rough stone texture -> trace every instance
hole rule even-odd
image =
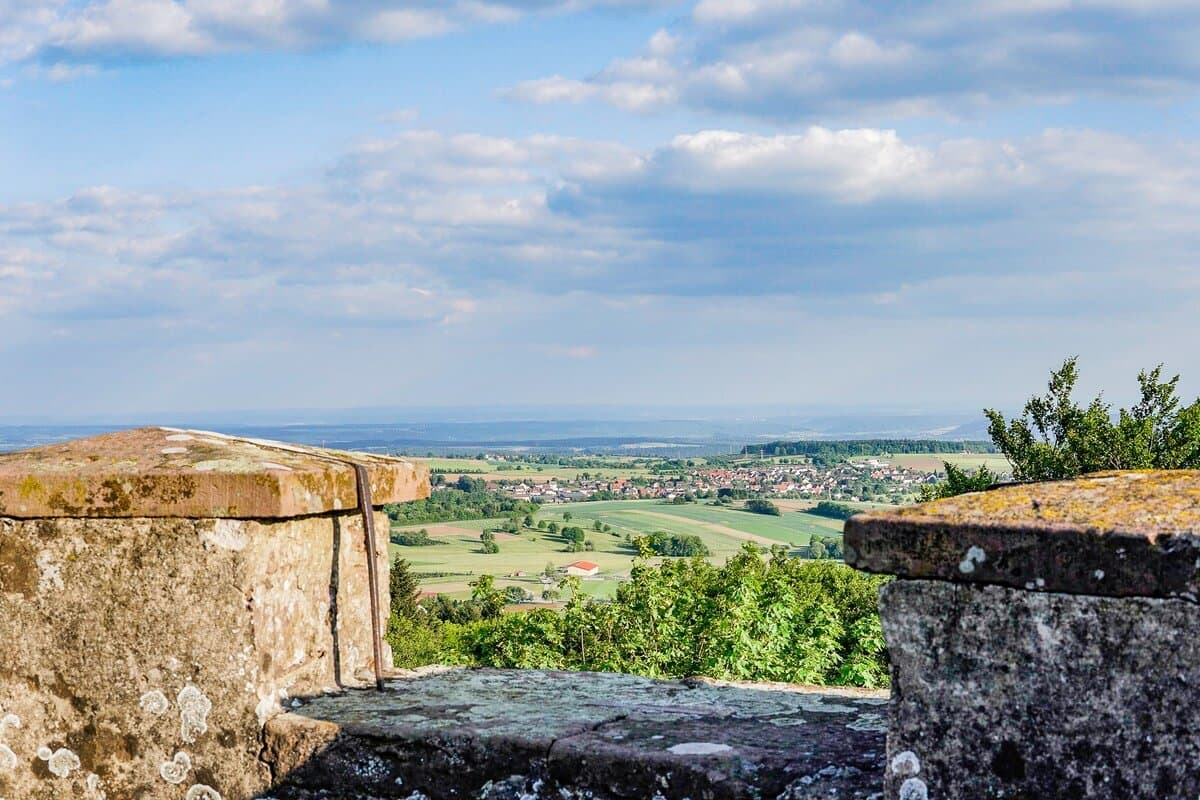
[[[1028,589],[1103,596],[1185,597],[1194,600],[1200,593],[1200,472],[1192,471],[1104,473],[1070,481],[1017,485],[894,510],[869,512],[851,517],[845,528],[845,561],[861,570],[909,577],[996,584]]]
[[[718,800],[737,798],[881,798],[886,695],[875,692],[689,681],[657,681],[631,676],[591,673],[453,669],[420,673],[390,682],[386,694],[364,691],[313,699],[267,722],[265,757],[279,780],[268,796],[281,800],[380,800],[388,798],[515,800],[627,799]]]
[[[225,800],[248,797],[265,786],[270,775],[259,759],[263,720],[291,695],[316,693],[343,684],[362,685],[372,666],[369,602],[361,518],[355,513],[280,521],[147,519],[111,520],[0,520],[0,716],[13,715],[0,738],[0,798],[88,798],[180,798],[193,783],[214,787]],[[79,765],[56,777],[37,753],[42,747],[74,753]],[[191,764],[179,786],[166,781],[160,770],[175,758]],[[206,720],[194,712],[211,704]],[[89,792],[88,781],[94,773],[97,790]]]
[[[0,515],[15,518],[98,517],[247,518],[285,518],[357,508],[356,476],[347,459],[368,467],[374,505],[413,500],[430,494],[427,467],[401,459],[307,447],[293,444],[231,437],[216,433],[155,427],[135,429],[0,455]]]
[[[1200,708],[1195,699],[1200,682],[1200,606],[1176,599],[1090,597],[931,581],[898,580],[882,589],[881,608],[892,664],[892,702],[890,710],[888,792],[889,798],[1110,798],[1160,800],[1200,796]]]
[[[0,798],[11,800],[157,800],[236,800],[250,797],[267,786],[271,775],[261,757],[264,723],[289,697],[366,684],[374,667],[366,549],[351,467],[329,461],[347,456],[370,464],[377,503],[427,494],[422,474],[406,462],[158,428],[133,431],[0,457],[0,491],[9,514],[0,516]],[[385,575],[387,536],[380,536],[373,558]],[[380,586],[380,623],[386,623],[387,586]],[[376,511],[376,528],[387,531],[387,517]],[[259,519],[228,519],[236,511]]]

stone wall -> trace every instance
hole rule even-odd
[[[860,568],[900,576],[881,592],[881,613],[892,665],[892,700],[889,713],[887,797],[908,800],[931,798],[1192,798],[1200,796],[1200,617],[1195,594],[1200,567],[1200,472],[1102,474],[1068,482],[1012,486],[895,511],[868,513],[851,518],[846,527],[846,560]]]
[[[154,512],[156,499],[152,491],[138,499],[138,475],[153,475],[141,485],[166,486],[171,473],[153,458],[168,449],[169,468],[181,471],[196,490],[185,502],[215,504],[212,516],[0,516],[0,796],[9,800],[245,800],[268,788],[273,774],[262,759],[264,723],[296,697],[308,697],[370,682],[374,666],[366,552],[361,513],[321,506],[343,505],[344,495],[333,492],[322,500],[321,485],[340,488],[350,467],[340,467],[321,451],[310,454],[204,435],[206,442],[197,463],[211,465],[214,448],[226,457],[211,470],[176,464],[183,442],[199,440],[200,434],[136,431],[136,448],[120,435],[104,444],[119,454],[94,470],[140,470],[93,482],[135,487],[120,510]],[[60,462],[17,455],[0,457],[0,492],[10,499],[25,493],[27,509],[40,514],[46,492],[35,496],[31,483]],[[229,510],[231,497],[222,490],[204,500],[208,474],[232,471],[237,481],[257,482],[259,520],[219,516]],[[269,498],[289,497],[289,485],[309,484],[290,494],[320,513],[291,516]],[[387,576],[387,517],[375,511],[376,527],[383,533],[372,557]],[[20,480],[4,470],[16,461],[43,471]],[[418,482],[411,492],[383,494],[381,501],[408,499],[423,490]],[[387,624],[386,582],[379,598],[381,626]],[[413,465],[397,460],[394,468],[408,474]],[[340,472],[337,480],[318,477],[333,470]],[[100,508],[99,497],[88,499],[88,508]],[[89,441],[75,450],[96,451]]]

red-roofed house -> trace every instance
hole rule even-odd
[[[570,576],[585,577],[595,576],[600,570],[599,565],[588,561],[577,561],[560,568],[560,572],[563,572]]]

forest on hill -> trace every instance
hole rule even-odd
[[[762,444],[745,445],[741,451],[743,455],[772,456],[803,456],[827,458],[834,457],[846,458],[860,456],[875,456],[901,454],[978,453],[994,453],[997,449],[993,443],[986,441],[958,441],[927,439],[865,439],[861,440],[827,440],[775,441]]]

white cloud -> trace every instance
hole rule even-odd
[[[553,296],[576,291],[615,297],[806,294],[813,297],[857,297],[899,314],[937,286],[960,287],[955,303],[979,304],[988,280],[1019,286],[1024,276],[1082,275],[1095,282],[1099,296],[1117,305],[1129,292],[1103,293],[1110,276],[1144,270],[1147,292],[1169,284],[1176,299],[1193,292],[1143,258],[1150,251],[1164,265],[1184,264],[1200,247],[1200,144],[1141,140],[1098,132],[1053,130],[1014,141],[967,139],[913,143],[888,130],[812,128],[796,135],[766,135],[716,130],[680,135],[654,150],[639,152],[608,143],[539,135],[521,139],[417,130],[361,144],[311,183],[158,194],[92,186],[57,202],[23,202],[0,207],[0,273],[10,318],[159,317],[176,325],[290,324],[299,313],[324,326],[438,324],[468,320],[499,290]],[[1064,296],[1054,304],[1065,315],[1079,313]]]
[[[99,379],[92,367],[137,375],[107,402],[128,409],[133,385],[143,406],[177,404],[238,379],[258,388],[263,403],[314,405],[313,366],[330,363],[373,370],[389,393],[342,404],[443,399],[497,400],[492,387],[516,364],[549,357],[568,374],[577,366],[598,389],[650,385],[656,396],[700,401],[706,364],[758,358],[773,370],[792,362],[889,370],[916,351],[953,357],[1019,350],[1041,373],[1065,353],[1150,346],[1151,330],[1180,343],[1199,333],[1192,313],[1200,295],[1193,265],[1200,246],[1200,143],[1143,139],[1094,132],[1053,130],[1015,140],[909,140],[890,130],[813,128],[791,135],[699,130],[641,152],[609,143],[545,136],[518,138],[414,130],[359,145],[310,181],[212,191],[142,192],[101,185],[55,201],[0,205],[0,363],[37,391],[46,358],[72,367],[52,372],[68,384]],[[558,401],[562,380],[537,388],[539,399]],[[1141,362],[1187,355],[1181,344]],[[209,365],[190,378],[177,374],[184,364]],[[759,402],[785,400],[758,384]],[[1146,322],[1170,319],[1173,337]],[[86,403],[103,405],[110,380]],[[835,329],[838,347],[822,347]]]
[[[441,35],[469,26],[509,22],[526,14],[570,11],[590,7],[653,7],[665,0],[391,0],[177,0],[0,0],[0,63],[33,60],[46,64],[99,63],[142,57],[167,58],[261,49],[297,49],[356,41],[396,42]]]
[[[884,4],[853,0],[698,0],[689,18],[668,34],[658,32],[635,58],[619,58],[592,76],[557,76],[550,82],[529,80],[510,89],[513,99],[535,103],[598,101],[642,111],[679,105],[705,111],[735,112],[776,120],[871,119],[936,114],[953,116],[1001,104],[1060,103],[1084,96],[1175,97],[1192,94],[1200,83],[1200,61],[1192,44],[1200,35],[1200,7],[1194,3],[1123,0],[987,2],[962,3],[945,0]],[[653,69],[626,70],[630,64],[654,64]],[[634,104],[623,99],[634,95],[646,99]]]

